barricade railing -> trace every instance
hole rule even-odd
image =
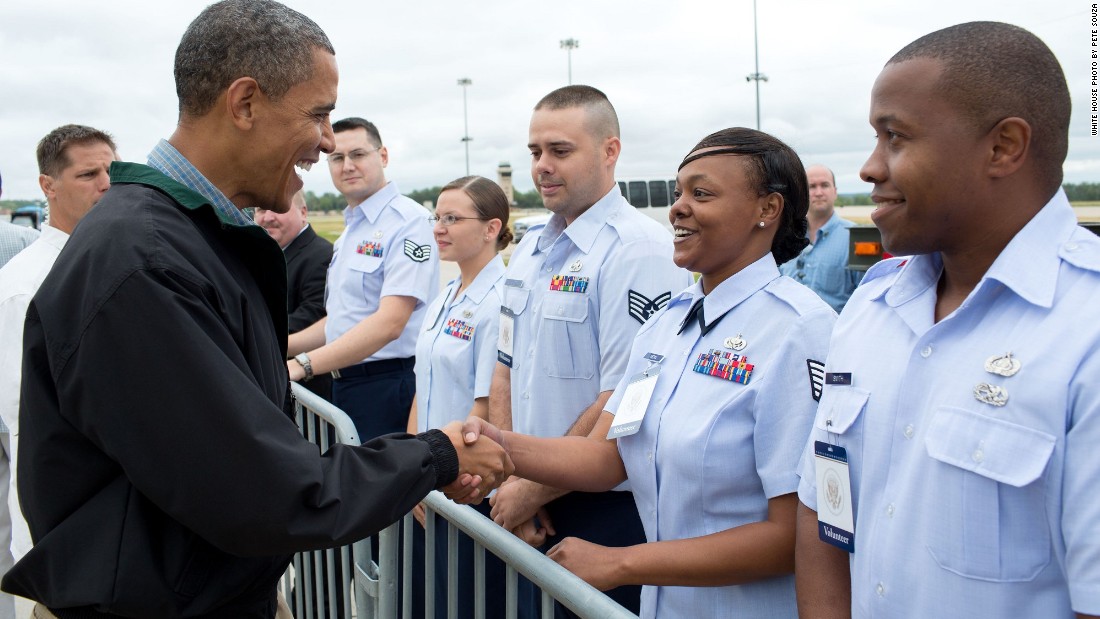
[[[442,570],[430,560],[425,567],[425,617],[436,617],[435,578],[444,577],[448,581],[446,605],[448,618],[457,616],[458,532],[464,533],[474,541],[474,617],[485,616],[485,552],[491,552],[505,563],[507,619],[517,618],[518,576],[523,575],[541,590],[540,615],[545,619],[553,617],[553,600],[557,600],[584,619],[638,619],[635,615],[470,507],[452,503],[439,492],[431,492],[424,501],[429,516],[426,520],[425,548],[435,549],[435,535],[441,534],[430,514],[437,513],[446,520],[448,556]],[[342,548],[296,554],[284,582],[288,603],[296,619],[330,618],[397,619],[400,607],[403,619],[412,619],[412,552],[400,553],[400,547],[412,548],[413,515],[404,516],[404,536],[396,523],[378,534],[378,564],[372,561],[369,539]],[[353,424],[344,412],[298,384],[292,384],[296,420],[305,437],[319,446],[323,454],[335,441],[355,445],[360,443]],[[399,568],[405,576],[399,592],[397,575]],[[351,580],[353,595],[349,597],[347,581]]]

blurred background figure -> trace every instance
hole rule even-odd
[[[855,224],[841,217],[835,210],[835,204],[838,196],[834,172],[822,165],[812,165],[807,170],[807,180],[810,200],[807,218],[809,243],[798,256],[780,265],[780,272],[807,286],[815,292],[839,313],[861,280],[864,273],[848,269],[849,239],[848,229]]]
[[[294,194],[290,210],[282,214],[258,207],[255,211],[255,221],[267,231],[283,250],[287,265],[288,283],[288,326],[291,335],[313,324],[325,316],[325,287],[327,270],[332,258],[333,244],[317,234],[308,223],[308,207],[303,191]],[[325,372],[301,384],[326,400],[331,400],[331,376]]]
[[[0,440],[4,449],[0,461],[0,577],[32,547],[31,537],[20,508],[17,491],[17,456],[18,452],[20,388],[22,377],[23,330],[28,306],[76,226],[110,187],[109,169],[111,162],[117,159],[116,148],[111,136],[91,127],[69,124],[50,131],[38,144],[36,154],[40,173],[39,183],[48,204],[50,216],[39,237],[0,269]],[[12,616],[12,596],[0,592],[0,618]]]

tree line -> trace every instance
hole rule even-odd
[[[337,194],[329,192],[318,194],[308,190],[305,194],[310,211],[317,213],[339,212],[346,206],[346,202]],[[1069,183],[1062,185],[1070,202],[1100,202],[1100,183]],[[542,202],[536,190],[514,192],[515,208],[542,208]],[[435,202],[443,186],[435,186],[407,192],[406,195],[418,203]],[[870,194],[846,194],[838,196],[837,206],[871,205]],[[32,204],[45,206],[44,200],[0,200],[0,211],[10,211],[21,206]]]

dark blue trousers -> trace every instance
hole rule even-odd
[[[557,535],[548,537],[546,545],[541,549],[545,552],[567,537],[576,537],[602,546],[622,547],[645,543],[644,530],[631,492],[610,491],[598,493],[572,492],[545,505]],[[604,592],[610,597],[632,613],[640,613],[640,586],[624,586]],[[532,606],[520,609],[519,617],[527,619],[539,618],[538,594],[528,595],[521,592],[520,599],[521,606],[526,602]],[[555,603],[555,619],[569,619],[579,617],[559,603]],[[524,581],[528,587],[534,588],[529,581]]]

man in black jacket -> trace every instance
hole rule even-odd
[[[290,335],[300,331],[325,316],[325,290],[327,270],[333,254],[333,244],[317,234],[308,222],[308,206],[303,192],[299,191],[294,196],[291,207],[286,213],[279,213],[273,210],[257,208],[255,212],[255,222],[265,229],[282,249],[286,260],[288,276],[288,327]],[[332,379],[330,374],[322,373],[308,381],[304,381],[302,385],[331,402]]]
[[[3,579],[4,590],[36,600],[60,619],[115,616],[148,617],[272,618],[276,611],[275,584],[295,551],[341,545],[373,533],[407,512],[434,487],[462,496],[475,483],[482,494],[513,469],[505,454],[487,440],[465,448],[457,426],[418,435],[393,435],[358,446],[337,445],[324,454],[302,438],[285,408],[287,308],[285,263],[277,244],[240,212],[250,206],[285,212],[302,184],[293,167],[308,167],[334,146],[329,114],[336,102],[337,70],[331,42],[313,21],[271,0],[228,0],[209,6],[187,29],[176,53],[175,73],[181,113],[175,133],[152,149],[146,165],[116,162],[111,166],[112,188],[75,231],[28,310],[24,339],[19,490],[35,546]]]

